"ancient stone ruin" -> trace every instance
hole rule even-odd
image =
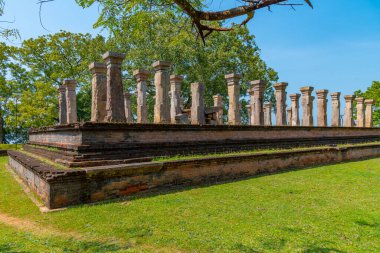
[[[262,80],[252,80],[248,94],[240,94],[240,74],[230,73],[225,76],[228,99],[215,93],[212,106],[205,105],[205,85],[201,82],[191,83],[191,107],[185,109],[181,93],[184,77],[170,73],[171,62],[159,61],[153,62],[154,74],[141,68],[133,72],[136,86],[134,91],[124,91],[121,66],[125,55],[108,51],[103,57],[105,63],[92,63],[89,67],[92,77],[92,91],[91,122],[77,123],[76,80],[65,80],[58,89],[59,107],[59,125],[30,130],[28,143],[24,147],[24,152],[13,151],[9,152],[11,168],[37,193],[49,208],[58,208],[70,205],[97,201],[142,192],[173,185],[195,184],[204,182],[248,176],[259,173],[374,156],[380,155],[380,146],[375,144],[343,149],[334,147],[338,144],[362,143],[380,140],[380,129],[373,127],[373,100],[367,100],[349,95],[345,95],[344,119],[341,123],[340,92],[331,93],[331,121],[327,113],[329,90],[316,90],[317,124],[313,119],[314,102],[313,87],[302,87],[299,93],[289,95],[291,105],[286,104],[288,82],[274,84],[276,104],[264,100],[264,92],[269,84]],[[333,147],[308,151],[291,151],[278,154],[237,154],[225,157],[215,157],[169,162],[154,161],[158,157],[198,154],[227,153],[234,151],[274,148],[312,147],[331,144]],[[153,77],[155,89],[153,122],[149,122],[147,102],[147,84]],[[250,96],[250,102],[246,109],[249,117],[247,124],[242,122],[242,107],[239,99],[243,96]],[[132,96],[136,96],[137,106],[132,106]],[[354,102],[356,102],[356,122],[354,118]],[[300,115],[300,98],[302,107],[302,119]],[[46,163],[43,159],[48,159],[53,163]]]

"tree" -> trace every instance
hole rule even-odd
[[[2,26],[0,26],[0,37],[7,39],[12,38],[20,38],[19,33],[17,29],[14,29],[6,28]],[[5,4],[4,0],[0,0],[0,17],[4,15],[4,10]],[[1,23],[11,23],[11,22],[3,20],[0,22]]]
[[[373,81],[371,86],[364,92],[360,90],[357,90],[355,93],[356,97],[363,97],[366,99],[374,99],[374,103],[373,108],[374,106],[373,120],[374,126],[380,126],[380,81]]]

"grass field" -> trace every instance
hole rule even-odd
[[[0,144],[0,150],[15,150],[17,149],[15,148],[20,149],[22,148],[22,144]]]
[[[198,188],[189,188],[182,191],[119,202],[113,202],[75,207],[63,211],[41,214],[36,206],[32,203],[12,176],[5,168],[7,158],[0,158],[0,252],[310,252],[380,252],[380,159],[334,165],[259,177],[213,186]]]

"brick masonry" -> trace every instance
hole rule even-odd
[[[22,179],[43,201],[47,207],[53,209],[78,204],[95,202],[142,192],[147,192],[172,186],[194,185],[248,177],[263,173],[272,173],[290,169],[304,168],[304,167],[377,157],[380,155],[380,144],[368,144],[364,146],[355,146],[344,148],[319,148],[303,151],[292,151],[268,154],[234,155],[226,157],[215,157],[166,162],[147,162],[94,167],[88,168],[59,170],[36,159],[17,151],[9,151],[10,166]]]

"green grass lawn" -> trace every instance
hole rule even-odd
[[[20,149],[22,148],[22,144],[0,144],[0,150],[15,150],[17,149],[15,148]]]
[[[189,188],[182,191],[135,199],[123,202],[113,202],[96,205],[86,205],[68,209],[63,211],[41,214],[38,209],[28,198],[9,172],[4,168],[8,158],[0,158],[0,252],[380,252],[380,159],[334,165],[259,177],[213,186],[198,188]]]

